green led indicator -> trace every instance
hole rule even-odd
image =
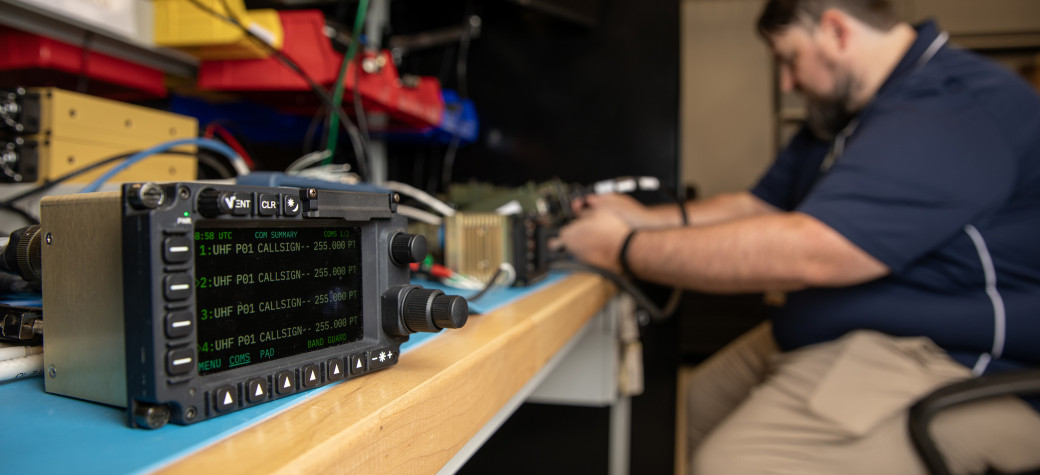
[[[185,213],[184,211],[184,217],[189,217],[190,213],[191,212],[186,211]]]

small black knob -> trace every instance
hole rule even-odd
[[[198,195],[198,202],[197,207],[199,213],[206,217],[212,218],[224,214],[230,214],[233,208],[226,199],[228,194],[215,189],[210,188],[201,191]]]
[[[235,194],[212,188],[208,188],[199,192],[199,213],[207,217],[215,217],[224,214],[232,214],[235,209]]]
[[[432,315],[434,323],[439,329],[449,328],[454,329],[460,328],[465,325],[468,317],[468,304],[464,297],[441,294],[434,297],[432,304]]]
[[[391,237],[390,244],[390,256],[393,263],[399,266],[405,266],[414,262],[420,262],[425,259],[427,252],[427,241],[423,235],[399,233]]]

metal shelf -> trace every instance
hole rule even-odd
[[[197,59],[183,52],[166,48],[160,48],[89,23],[74,17],[42,8],[35,4],[21,0],[0,0],[0,24],[17,29],[77,45],[82,44],[86,36],[90,35],[90,46],[92,50],[157,69],[172,75],[186,77],[194,77],[197,71],[198,63]],[[150,7],[150,2],[139,2]]]

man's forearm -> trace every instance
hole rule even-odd
[[[872,280],[886,274],[887,267],[814,218],[800,213],[770,213],[693,228],[649,230],[639,232],[632,240],[627,251],[627,260],[633,273],[643,279],[702,291],[732,293],[778,290],[795,290],[813,286],[851,285]]]
[[[717,195],[709,198],[688,201],[683,204],[690,225],[699,226],[728,221],[778,211],[748,192],[736,192]],[[674,204],[660,204],[650,208],[659,225],[655,227],[674,227],[682,225],[681,213],[678,206]]]

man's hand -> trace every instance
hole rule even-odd
[[[615,273],[621,273],[618,257],[622,243],[631,228],[620,216],[606,210],[594,208],[584,211],[578,219],[560,229],[559,237],[550,244],[555,247],[564,247],[570,253],[581,261]]]
[[[680,215],[676,205],[671,205],[664,213],[654,208],[645,206],[629,195],[619,194],[604,194],[602,195],[589,195],[581,199],[575,200],[572,204],[575,214],[580,216],[592,210],[602,211],[611,213],[622,218],[629,227],[639,229],[680,225]]]

